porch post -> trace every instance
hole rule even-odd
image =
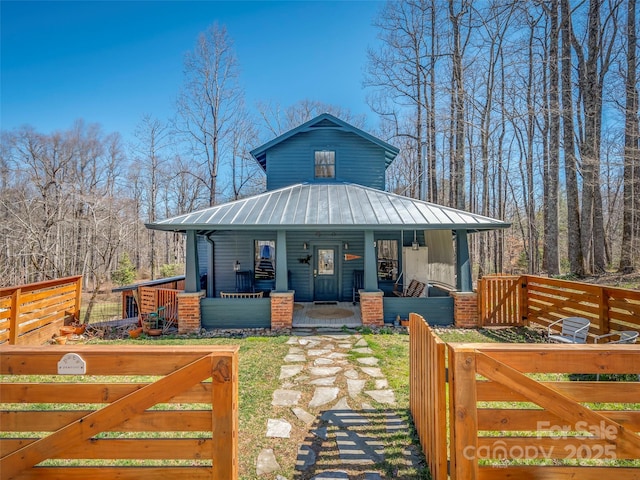
[[[372,230],[364,230],[364,282],[363,286],[365,291],[374,291],[378,290],[377,273],[377,266],[374,242],[374,234]]]
[[[287,254],[286,235],[286,231],[282,230],[277,230],[276,249],[276,276],[275,291],[282,292],[288,291],[288,277]]]
[[[457,290],[463,292],[473,292],[472,285],[471,269],[467,234],[468,234],[467,230],[456,230],[456,271],[457,275],[456,284]]]
[[[195,293],[196,292],[200,292],[200,279],[198,255],[198,248],[196,231],[192,230],[187,230],[186,235],[186,255],[185,278],[185,292]]]

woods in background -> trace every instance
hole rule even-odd
[[[83,273],[87,289],[97,291],[106,283],[126,252],[140,275],[156,279],[161,267],[183,262],[183,237],[145,229],[143,224],[263,191],[265,177],[248,153],[252,148],[326,111],[401,148],[401,153],[388,171],[387,186],[393,192],[513,222],[513,229],[474,235],[471,247],[476,275],[509,271],[580,275],[614,269],[631,273],[640,263],[640,169],[636,0],[528,1],[413,0],[387,3],[373,21],[379,33],[378,43],[363,53],[364,85],[375,117],[366,119],[338,107],[307,99],[286,107],[266,101],[252,109],[245,105],[238,59],[224,26],[213,25],[199,37],[193,50],[185,56],[184,88],[178,93],[175,118],[165,120],[143,115],[135,132],[131,144],[124,144],[119,133],[104,133],[99,126],[78,122],[68,130],[44,134],[27,127],[3,132],[0,156],[0,285],[12,285]]]

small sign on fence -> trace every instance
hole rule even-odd
[[[78,354],[74,353],[66,353],[57,364],[58,370],[58,375],[82,375],[86,374],[86,362]]]

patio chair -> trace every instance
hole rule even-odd
[[[619,331],[597,336],[594,339],[594,343],[602,343],[601,340],[608,339],[618,336],[620,338],[611,340],[606,340],[606,344],[634,344],[638,338],[640,334],[638,331]]]
[[[568,317],[555,321],[548,326],[548,341],[554,340],[561,343],[569,343],[582,344],[586,343],[590,325],[590,320],[582,317]],[[560,334],[552,333],[552,327],[558,324],[561,324],[561,330]]]
[[[253,273],[250,269],[245,271],[236,271],[236,293],[254,293],[255,291],[253,277]]]
[[[355,306],[359,298],[359,290],[363,288],[364,284],[364,270],[354,270],[353,274],[352,295],[352,302]]]
[[[605,343],[608,345],[611,344],[634,344],[639,337],[640,333],[636,331],[628,330],[630,331],[622,331],[614,332],[597,336],[594,339],[594,343],[600,343],[601,340],[608,339]],[[599,381],[600,374],[598,373],[596,376],[596,380]],[[638,381],[640,381],[640,374],[638,374]],[[615,337],[619,338],[611,340],[610,339]]]

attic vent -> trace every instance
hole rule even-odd
[[[335,123],[328,119],[323,119],[323,120],[319,122],[312,125],[311,124],[311,128],[322,128],[339,127],[339,125]]]

